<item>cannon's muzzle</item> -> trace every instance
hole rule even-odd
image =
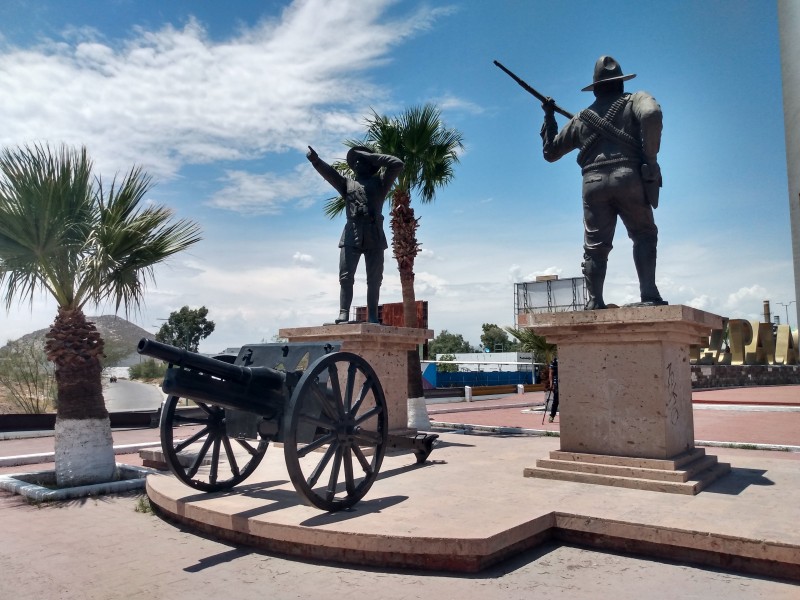
[[[264,367],[244,367],[233,365],[217,359],[208,357],[166,344],[144,338],[138,343],[137,349],[138,353],[160,359],[173,365],[199,371],[225,380],[243,384],[247,384],[256,379],[274,381],[274,387],[279,388],[285,380],[285,373]]]
[[[173,366],[200,372],[233,384],[239,384],[244,389],[249,389],[254,385],[258,388],[265,388],[280,391],[286,378],[286,373],[267,367],[239,367],[214,358],[151,340],[142,338],[136,348],[138,353],[168,362]]]

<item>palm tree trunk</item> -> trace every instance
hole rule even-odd
[[[414,286],[414,264],[415,258],[419,251],[419,246],[416,236],[418,221],[414,215],[414,211],[410,204],[410,193],[398,189],[393,196],[393,209],[391,215],[391,224],[393,232],[393,247],[394,255],[398,263],[401,285],[403,304],[404,323],[405,327],[418,328],[418,324]],[[414,399],[423,397],[422,378],[419,351],[413,350],[407,353],[407,372],[408,398]]]
[[[70,487],[110,481],[116,478],[116,468],[109,417],[105,406],[102,389],[100,356],[103,350],[103,341],[93,323],[87,322],[81,309],[67,309],[61,308],[51,329],[48,333],[45,347],[48,357],[55,365],[55,374],[57,389],[57,412],[55,432],[55,458],[56,482],[59,487]]]
[[[414,328],[418,327],[414,287],[414,264],[415,258],[419,251],[419,246],[416,235],[419,220],[414,217],[414,211],[410,204],[410,193],[398,189],[393,196],[393,208],[391,212],[391,225],[393,233],[392,247],[394,255],[397,260],[401,283],[404,319],[404,326]]]
[[[418,324],[414,286],[414,274],[412,269],[411,274],[401,272],[400,277],[403,302],[404,322],[405,326],[417,328]],[[408,398],[419,398],[423,396],[422,376],[420,358],[418,350],[409,350],[407,356],[407,364]],[[411,262],[413,268],[413,259]]]

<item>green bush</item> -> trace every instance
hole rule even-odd
[[[47,360],[42,341],[20,339],[9,343],[0,350],[0,386],[5,387],[7,398],[24,414],[40,414],[48,412],[50,407],[56,408],[57,391],[53,364]]]
[[[152,359],[147,359],[136,365],[129,367],[130,379],[158,379],[164,377],[167,367],[166,363]]]
[[[447,364],[437,363],[437,372],[458,372],[458,364]],[[442,361],[456,360],[456,356],[452,354],[444,354],[440,356],[439,360]]]

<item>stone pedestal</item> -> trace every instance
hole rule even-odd
[[[407,352],[416,349],[427,340],[433,338],[433,330],[393,327],[367,323],[358,323],[281,329],[278,334],[292,342],[320,342],[337,341],[342,343],[341,350],[351,352],[362,357],[371,365],[378,375],[386,397],[390,434],[400,434],[409,432],[408,423]]]
[[[550,461],[537,461],[537,469],[525,469],[526,476],[545,477],[660,490],[664,485],[652,487],[640,480],[664,481],[664,471],[683,471],[666,476],[684,484],[684,493],[694,493],[729,468],[695,449],[691,393],[689,345],[706,343],[711,328],[721,328],[721,317],[683,305],[522,315],[519,327],[529,328],[558,346],[559,367],[561,451],[552,454]],[[698,477],[706,483],[697,486]],[[662,491],[679,491],[680,487]]]

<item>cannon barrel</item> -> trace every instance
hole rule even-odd
[[[246,385],[257,380],[261,383],[268,383],[269,387],[280,388],[285,380],[285,373],[266,367],[244,367],[233,365],[217,359],[208,357],[169,345],[145,338],[142,338],[137,346],[137,353],[160,359],[176,366],[197,370],[224,380]]]

